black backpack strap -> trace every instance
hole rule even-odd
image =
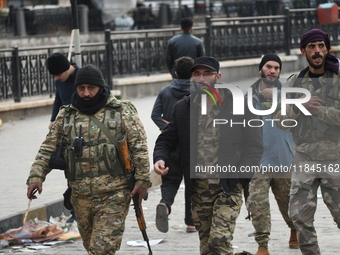
[[[309,67],[307,67],[301,71],[296,79],[295,79],[293,87],[301,87],[299,86],[303,78],[309,70]]]
[[[326,92],[327,96],[330,90],[333,85],[333,72],[327,69],[326,70]],[[309,67],[307,67],[301,71],[298,76],[294,82],[294,83],[293,87],[300,87],[300,84],[303,78],[309,70]]]
[[[326,72],[326,95],[328,96],[330,90],[333,85],[333,72],[327,69]]]

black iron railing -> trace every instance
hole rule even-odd
[[[331,24],[319,24],[315,9],[286,10],[284,15],[234,18],[214,18],[206,17],[205,26],[194,28],[194,34],[203,40],[207,54],[215,57],[219,60],[227,60],[258,57],[266,53],[284,53],[289,56],[291,48],[298,48],[301,35],[313,28],[319,28],[329,33],[333,45],[340,45],[340,28],[339,23]],[[123,31],[105,31],[105,42],[81,45],[82,65],[95,64],[102,70],[105,79],[111,88],[113,88],[112,77],[124,77],[136,75],[147,75],[168,72],[164,59],[164,53],[169,39],[180,32],[178,28],[164,29]],[[54,92],[53,79],[49,74],[45,66],[45,59],[55,51],[67,52],[68,45],[57,46],[29,48],[13,48],[0,50],[0,100],[12,98],[18,103],[22,97],[45,94],[52,96]]]
[[[272,14],[273,15],[282,14],[285,4],[278,1],[274,7],[275,13],[271,11],[264,5],[261,11],[257,6],[254,1],[238,1],[230,2],[215,0],[208,3],[201,1],[192,1],[197,4],[187,5],[182,5],[180,9],[174,1],[164,1],[154,6],[150,10],[147,6],[136,8],[130,11],[135,22],[132,28],[143,29],[151,29],[163,27],[165,25],[178,25],[181,17],[192,17],[195,21],[199,22],[204,15],[209,15],[215,18],[236,16],[241,17],[259,16]],[[42,34],[68,33],[72,27],[72,16],[70,7],[62,7],[55,5],[34,5],[36,6],[14,7],[12,6],[8,9],[0,9],[0,36],[18,35],[23,36],[27,35]],[[89,8],[86,5],[78,4],[79,17],[86,15],[88,31],[103,31],[104,28],[109,28],[111,24],[103,24],[101,17],[102,13],[100,9]],[[88,10],[82,13],[80,6],[84,7]],[[25,27],[25,33],[20,29],[20,25]],[[21,14],[24,19],[19,19]],[[87,1],[78,1],[81,2],[89,2]]]
[[[206,47],[206,51],[208,55],[216,56],[218,60],[235,59],[257,57],[269,52],[285,52],[284,45],[286,18],[285,16],[265,16],[261,17],[230,18],[220,19],[214,19],[206,18],[207,30]]]
[[[142,74],[149,75],[153,73],[163,73],[168,71],[164,60],[164,53],[169,39],[180,32],[178,28],[172,28],[170,29],[140,30],[134,31],[132,36],[131,31],[115,32],[106,31],[107,44],[112,46],[112,52],[113,66],[112,73],[114,77],[138,74]],[[205,41],[205,35],[206,31],[205,27],[197,27],[194,29],[195,35]]]
[[[295,9],[287,10],[285,14],[289,23],[290,29],[290,33],[287,33],[288,36],[290,36],[290,46],[294,48],[299,47],[300,37],[305,33],[310,30],[315,28],[320,29],[327,32],[330,36],[332,43],[332,45],[336,45],[340,44],[340,28],[339,23],[324,24],[320,24],[318,20],[317,12],[315,8],[309,8],[307,9]]]
[[[57,51],[66,52],[69,46],[65,45],[54,45],[56,46],[23,48],[14,47],[9,49],[0,49],[0,100],[13,98],[15,102],[20,102],[22,97],[28,97],[38,95],[48,95],[52,97],[55,91],[54,84],[54,78],[49,73],[45,64],[46,59],[52,54]],[[81,56],[83,65],[89,64],[93,64],[99,67],[104,74],[109,73],[107,70],[107,63],[110,62],[107,52],[105,43],[95,43],[91,44],[84,44]]]

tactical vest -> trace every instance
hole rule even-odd
[[[65,176],[69,181],[80,180],[86,177],[95,177],[103,175],[110,175],[115,177],[123,173],[123,168],[119,159],[120,155],[119,148],[116,147],[99,127],[95,124],[93,122],[88,115],[81,114],[75,109],[68,106],[65,109],[63,128],[64,157],[69,167],[65,171]],[[101,121],[108,129],[115,139],[118,140],[122,135],[122,103],[116,99],[104,107],[103,117]],[[74,144],[76,137],[83,137],[82,150],[81,149],[82,155],[78,156],[75,155]],[[82,130],[81,134],[78,132]]]
[[[303,118],[299,118],[297,122],[308,122],[305,126],[313,125],[321,132],[331,141],[338,143],[340,138],[340,127],[336,125],[325,124],[319,121],[316,117],[310,116],[306,116]],[[313,96],[317,96],[321,98],[321,99],[325,101],[325,106],[329,107],[333,107],[337,109],[340,109],[339,105],[340,99],[331,97],[329,93],[333,85],[333,74],[330,70],[326,70],[326,75],[327,81],[324,87],[321,88],[320,93],[315,93],[317,92],[312,93]],[[309,69],[308,67],[301,71],[298,76],[294,83],[293,87],[299,87],[302,80],[308,71]],[[294,140],[298,145],[307,141],[300,141],[303,136],[301,134],[293,132]],[[313,136],[308,138],[308,142],[312,143],[317,142],[324,140],[324,137],[320,136]],[[304,129],[303,132],[307,132]]]

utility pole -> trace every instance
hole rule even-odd
[[[80,68],[82,65],[81,55],[80,42],[79,28],[78,15],[77,0],[69,0],[71,1],[72,17],[72,26],[74,34],[74,46],[75,62]]]

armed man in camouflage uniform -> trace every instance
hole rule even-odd
[[[252,223],[255,229],[255,239],[259,246],[257,253],[254,255],[269,255],[268,246],[269,237],[271,229],[271,219],[269,199],[269,189],[271,188],[276,200],[283,218],[291,230],[291,234],[289,242],[289,247],[298,249],[298,245],[295,227],[288,215],[289,194],[291,183],[291,179],[290,166],[295,153],[292,137],[290,130],[280,130],[268,120],[274,119],[274,113],[267,115],[261,117],[264,123],[262,127],[264,149],[264,153],[261,162],[261,166],[268,169],[275,167],[279,167],[283,170],[280,172],[274,172],[255,173],[249,185],[249,195],[246,202],[247,208],[251,215]],[[262,77],[252,85],[252,93],[254,108],[260,110],[265,110],[272,107],[273,95],[273,87],[278,90],[278,98],[280,95],[282,85],[279,79],[282,66],[281,58],[274,54],[267,54],[262,59],[259,65],[259,70]]]
[[[339,64],[337,59],[329,53],[331,47],[328,34],[318,29],[313,29],[303,35],[300,42],[300,50],[310,65],[298,74],[294,74],[287,80],[286,87],[298,87],[307,90],[311,93],[311,98],[306,100],[298,107],[294,104],[288,104],[286,115],[282,116],[281,111],[276,114],[276,119],[280,119],[280,128],[285,129],[289,126],[294,126],[292,129],[293,139],[295,143],[296,154],[293,160],[292,171],[292,184],[290,192],[289,212],[298,233],[298,240],[302,254],[315,255],[321,254],[315,229],[313,225],[317,202],[317,192],[320,185],[324,202],[327,206],[336,224],[340,229],[340,140],[340,110],[339,106],[340,98],[340,85]],[[290,93],[291,97],[303,100],[306,94],[300,93]],[[334,244],[334,249],[339,244]],[[286,120],[283,126],[282,120]],[[307,116],[307,111],[311,114]]]
[[[171,120],[161,135],[157,139],[154,151],[154,171],[162,176],[170,170],[165,164],[170,153],[179,142],[181,150],[181,164],[186,171],[190,171],[190,176],[192,180],[192,215],[195,226],[199,233],[201,255],[233,255],[232,241],[236,223],[242,204],[242,193],[243,187],[248,185],[251,178],[244,178],[239,175],[239,169],[243,166],[258,166],[263,152],[262,137],[261,129],[257,127],[252,128],[248,126],[238,125],[213,125],[214,119],[232,119],[238,123],[258,118],[247,109],[244,115],[233,116],[233,98],[229,89],[218,89],[217,93],[215,88],[221,76],[219,72],[219,62],[211,57],[200,57],[195,59],[192,70],[192,81],[195,86],[195,91],[189,96],[178,102],[175,106]],[[232,166],[235,170],[234,175],[230,172],[215,174],[211,172],[195,172],[197,165],[201,168],[217,166]],[[209,98],[207,102],[207,115],[201,114],[201,96],[213,95],[215,99]],[[214,100],[220,102],[214,105]]]
[[[130,199],[134,194],[138,194],[140,203],[150,186],[148,154],[145,131],[134,106],[128,101],[123,102],[119,101],[112,95],[105,85],[101,72],[98,68],[91,64],[82,68],[77,72],[75,84],[76,92],[72,98],[72,104],[61,108],[53,125],[45,140],[42,144],[31,169],[27,183],[28,187],[27,194],[28,198],[36,187],[42,193],[42,184],[50,170],[49,163],[52,153],[62,144],[65,159],[68,165],[65,171],[66,176],[72,189],[71,202],[75,210],[78,226],[85,248],[89,254],[103,255],[112,254],[119,250],[124,230],[124,225],[130,203]],[[123,171],[124,167],[119,159],[119,150],[114,142],[125,134],[131,155],[131,159],[136,171],[135,176],[136,182],[133,192],[129,192],[128,183]]]

